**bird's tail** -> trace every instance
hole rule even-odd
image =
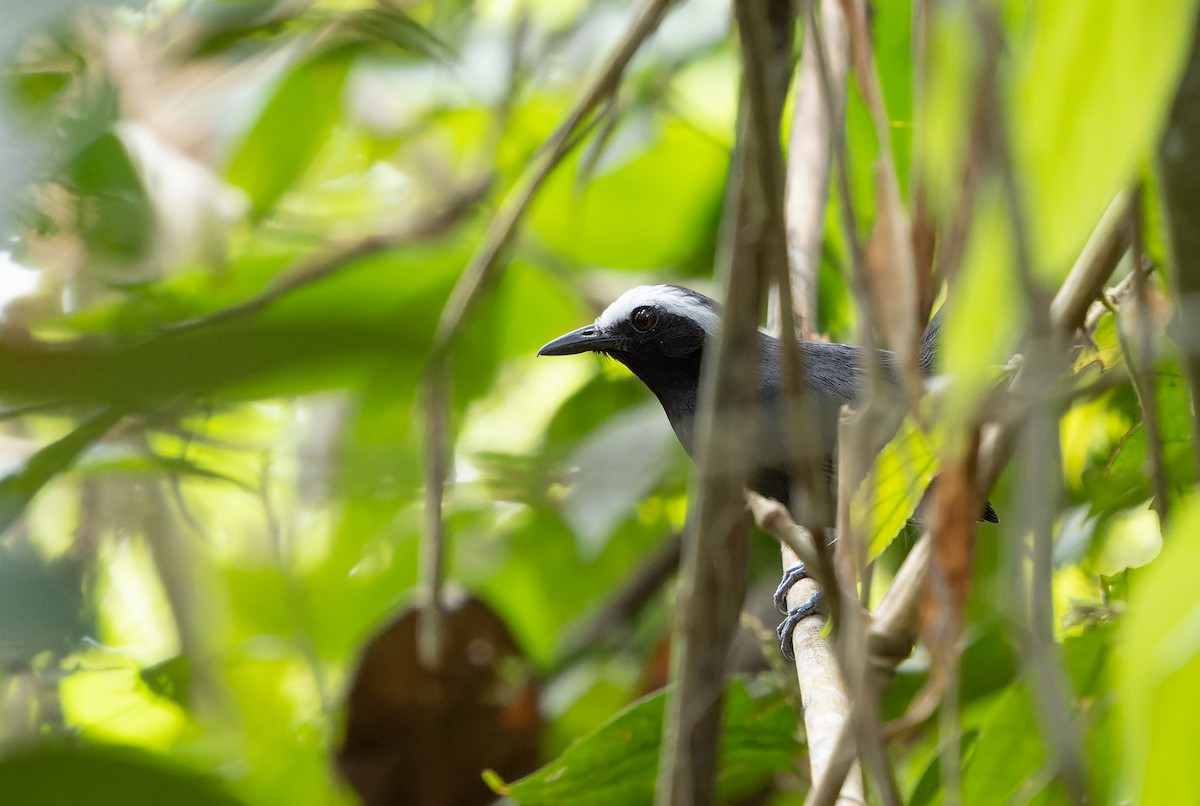
[[[922,371],[926,376],[933,375],[936,370],[936,363],[940,356],[940,349],[942,318],[943,309],[939,308],[929,323],[923,335],[919,356],[919,361]]]

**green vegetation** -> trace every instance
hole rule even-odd
[[[674,281],[716,294],[743,63],[727,3],[681,0],[612,82],[600,81],[637,11],[625,2],[175,0],[118,4],[1,0],[4,84],[0,128],[0,803],[343,804],[448,802],[647,803],[653,800],[679,549],[691,470],[655,400],[618,364],[594,358],[536,360],[541,344],[584,323],[631,285]],[[1194,790],[1190,754],[1200,741],[1199,508],[1190,366],[1199,347],[1200,260],[1177,235],[1200,226],[1200,203],[1172,192],[1186,144],[1200,140],[1172,105],[1194,46],[1192,0],[921,3],[877,2],[869,22],[875,85],[851,68],[841,161],[834,159],[818,258],[814,332],[837,341],[890,337],[923,303],[916,289],[888,294],[900,261],[888,229],[899,220],[922,278],[925,302],[948,300],[941,384],[878,458],[873,481],[851,492],[854,524],[874,566],[865,598],[877,605],[921,529],[904,521],[939,462],[965,478],[981,421],[1005,421],[1019,448],[989,496],[1003,522],[936,550],[941,571],[961,560],[961,632],[939,640],[926,629],[960,610],[925,602],[926,647],[896,669],[874,723],[920,715],[888,747],[889,772],[904,803],[1177,803]],[[756,530],[742,630],[731,657],[717,787],[726,801],[799,804],[812,783],[794,673],[777,655],[771,594],[780,569],[778,545]],[[1060,356],[1049,347],[1050,299],[1080,264],[1105,266],[1108,290]],[[421,607],[434,578],[445,581],[442,631]],[[420,663],[430,635],[443,641],[443,675]],[[866,776],[872,804],[889,802],[877,769]],[[431,553],[443,531],[444,578]]]

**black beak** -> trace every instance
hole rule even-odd
[[[577,329],[549,342],[538,351],[538,356],[546,355],[551,356],[569,355],[592,351],[603,351],[616,345],[618,340],[603,333],[595,324]]]

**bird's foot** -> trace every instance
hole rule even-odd
[[[780,640],[780,649],[785,659],[790,663],[795,663],[795,655],[793,645],[793,634],[797,625],[801,620],[818,611],[820,605],[824,597],[823,591],[817,590],[809,599],[788,612],[786,617],[777,629],[777,634]]]
[[[792,586],[808,576],[804,564],[799,564],[786,570],[781,581],[774,594],[773,598],[776,608],[782,613],[787,614],[789,610],[787,603],[787,596]]]

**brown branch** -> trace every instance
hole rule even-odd
[[[697,474],[688,519],[677,608],[680,618],[672,651],[672,675],[676,685],[668,697],[655,803],[672,806],[709,805],[716,801],[715,775],[726,660],[745,594],[749,529],[742,493],[750,474],[749,448],[756,434],[758,363],[759,337],[757,329],[759,304],[764,295],[766,267],[776,260],[784,260],[780,193],[775,193],[769,166],[779,166],[779,98],[772,97],[773,83],[768,56],[772,48],[760,38],[769,28],[767,8],[754,0],[735,0],[734,9],[742,52],[743,82],[739,108],[737,140],[718,268],[725,294],[725,308],[715,348],[704,351],[696,439]]]
[[[501,257],[538,190],[552,172],[579,142],[575,135],[595,110],[618,89],[625,70],[646,40],[657,28],[674,0],[647,0],[605,63],[566,117],[539,148],[532,165],[526,170],[497,212],[480,247],[476,251],[455,286],[441,314],[429,363],[440,364],[471,309],[502,262]]]
[[[555,664],[555,668],[560,670],[569,666],[584,655],[595,652],[612,643],[612,635],[624,625],[631,623],[651,599],[679,569],[682,546],[682,535],[674,534],[649,558],[627,583],[617,591],[585,625],[574,631]]]
[[[1162,200],[1161,211],[1172,270],[1169,274],[1176,306],[1174,337],[1181,349],[1184,374],[1189,389],[1193,456],[1196,466],[1200,468],[1200,349],[1195,334],[1200,333],[1200,25],[1193,24],[1194,30],[1190,53],[1157,152],[1157,172]]]
[[[446,547],[446,533],[443,513],[444,497],[447,475],[446,423],[449,404],[449,374],[444,371],[427,380],[425,406],[425,479],[424,522],[418,554],[418,578],[420,585],[420,608],[417,629],[418,658],[427,670],[440,669],[443,651],[446,610],[442,593],[444,580]]]
[[[822,37],[811,22],[805,25],[802,55],[797,72],[788,155],[786,190],[787,253],[793,289],[792,306],[802,334],[815,332],[818,322],[817,302],[818,278],[824,231],[834,132],[840,137],[845,104],[845,89],[848,66],[848,41],[844,16],[837,0],[810,0],[818,5]],[[823,47],[828,80],[829,99],[825,99],[817,47]]]
[[[426,522],[421,554],[433,553],[423,561],[427,570],[423,580],[427,596],[422,613],[424,658],[429,660],[439,645],[443,605],[440,598],[445,529],[441,513],[446,461],[440,454],[446,452],[446,417],[439,409],[449,391],[447,365],[452,344],[488,284],[503,267],[502,256],[539,189],[552,172],[581,140],[579,130],[587,126],[590,114],[617,90],[626,67],[665,15],[674,0],[647,0],[600,70],[565,119],[540,146],[529,168],[523,173],[496,213],[482,242],[455,285],[440,315],[423,381],[426,391],[427,414],[426,469],[439,477],[427,476]]]

